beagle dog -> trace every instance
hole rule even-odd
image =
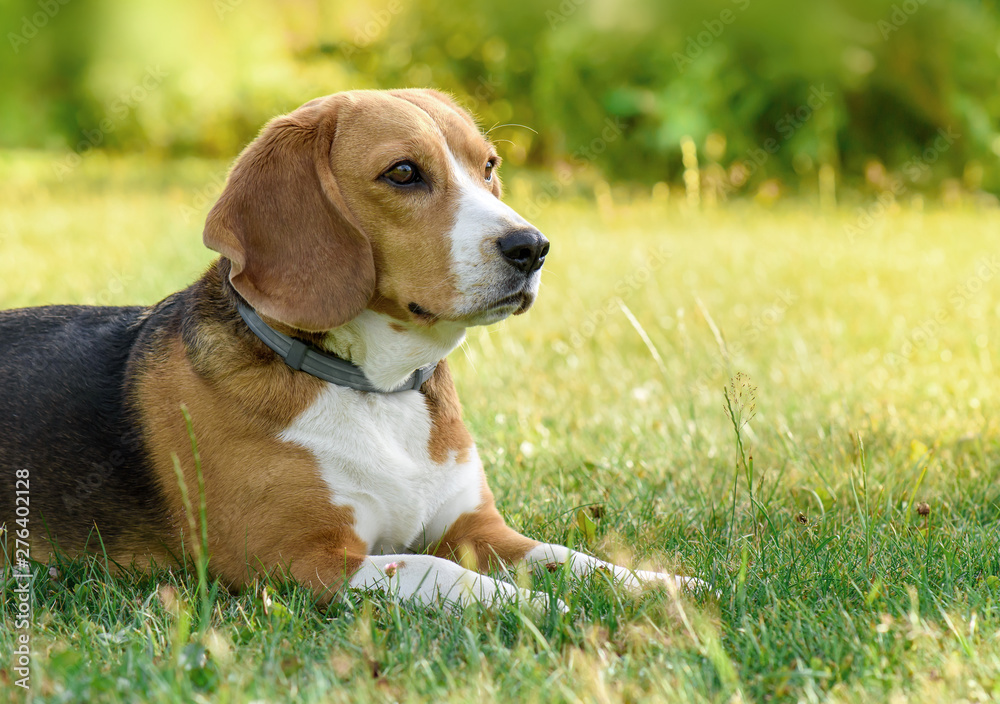
[[[528,310],[536,296],[549,241],[500,199],[499,158],[470,115],[445,95],[429,90],[349,91],[313,100],[270,122],[238,158],[204,228],[204,244],[222,255],[196,283],[150,307],[51,306],[0,312],[0,521],[7,527],[7,552],[45,562],[56,548],[66,554],[101,552],[120,566],[181,563],[200,538],[189,513],[204,498],[210,573],[235,590],[265,572],[296,580],[325,600],[342,588],[387,588],[400,599],[456,605],[542,597],[486,573],[510,566],[549,567],[567,562],[573,576],[599,569],[626,586],[675,580],[663,574],[625,569],[558,545],[540,543],[509,528],[497,510],[445,360],[471,326],[489,324]]]

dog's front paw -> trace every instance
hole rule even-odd
[[[603,562],[597,569],[606,574],[618,585],[632,592],[641,592],[644,588],[655,587],[665,587],[673,593],[683,590],[693,593],[706,592],[715,592],[709,584],[697,578],[645,570],[631,570],[627,568]]]
[[[569,609],[564,602],[560,599],[552,597],[542,592],[523,589],[518,589],[521,606],[529,613],[536,618],[544,617],[551,609],[563,614],[569,613]]]
[[[672,590],[683,590],[693,593],[717,592],[708,583],[697,578],[643,570],[636,570],[630,573],[632,580],[628,584],[622,583],[635,591],[647,586],[664,586]]]
[[[475,603],[490,609],[507,604],[515,604],[534,617],[542,617],[551,609],[568,614],[569,608],[560,599],[551,599],[546,593],[520,588],[507,582],[480,575],[475,575],[464,584],[459,596],[462,606],[469,606]]]

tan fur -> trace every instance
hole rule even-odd
[[[446,136],[449,142],[453,147],[452,151],[469,172],[478,176],[484,163],[492,157],[498,166],[501,160],[491,145],[480,137],[478,127],[469,113],[459,107],[448,97],[436,91],[428,90],[390,91],[390,94],[407,100],[423,109],[437,121],[448,125]],[[491,190],[498,199],[503,194],[499,173],[495,173],[491,182]]]
[[[540,543],[516,532],[506,524],[496,507],[494,497],[483,476],[483,502],[477,510],[460,516],[430,552],[439,557],[461,562],[464,553],[472,556],[477,570],[485,572],[512,565],[522,560],[527,553]]]
[[[195,372],[199,354],[190,355],[179,338],[164,341],[166,348],[141,374],[138,393],[159,484],[168,500],[171,525],[170,548],[179,557],[183,541],[190,556],[195,537],[191,536],[172,457],[179,458],[192,504],[197,507],[197,480],[190,439],[179,407],[186,406],[191,416],[203,472],[212,571],[231,587],[239,587],[256,573],[285,568],[294,578],[322,592],[328,585],[335,590],[360,562],[365,547],[352,530],[352,510],[334,505],[309,453],[279,441],[276,435],[313,400],[322,382],[310,376],[294,373],[278,360],[269,365],[247,364],[254,359],[245,346],[210,329],[203,334],[210,343],[212,364],[228,368],[230,374]]]
[[[459,464],[468,461],[474,442],[462,420],[461,407],[454,385],[447,362],[443,359],[439,364],[434,374],[424,385],[425,401],[431,415],[432,426],[428,449],[431,459],[438,464],[444,463],[454,456]]]
[[[232,261],[231,284],[259,312],[296,328],[309,331],[327,330],[349,321],[365,308],[375,289],[375,268],[370,243],[354,221],[331,171],[329,156],[337,129],[339,106],[346,101],[339,95],[317,104],[304,106],[289,115],[274,119],[239,157],[220,198],[208,216],[204,236],[205,244]]]

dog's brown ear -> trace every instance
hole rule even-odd
[[[293,327],[312,332],[328,330],[349,321],[365,309],[377,282],[371,245],[348,210],[329,165],[337,126],[338,98],[333,96],[308,103],[290,114],[271,121],[238,158],[220,198],[207,217],[203,243],[232,262],[230,279],[235,288],[258,312]]]

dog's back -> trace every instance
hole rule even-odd
[[[106,547],[126,538],[123,531],[151,527],[162,509],[144,451],[140,427],[129,398],[128,371],[146,310],[138,307],[53,306],[0,312],[0,494],[0,524],[14,525],[17,476],[28,481],[27,503],[29,524],[34,541],[48,536],[47,526],[58,525],[58,544],[74,552],[90,540],[90,549],[101,550],[97,535],[92,533],[95,524],[101,526],[100,540]]]

